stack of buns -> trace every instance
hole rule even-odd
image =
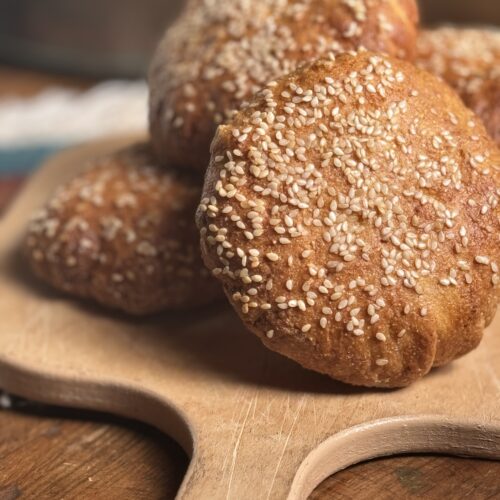
[[[307,367],[351,384],[382,387],[402,387],[475,348],[496,311],[500,290],[499,151],[494,139],[500,142],[500,76],[496,68],[500,52],[500,36],[493,31],[446,28],[418,31],[418,6],[411,0],[190,0],[178,21],[167,31],[153,58],[149,80],[151,144],[141,144],[94,161],[84,173],[62,186],[30,222],[25,248],[34,273],[60,290],[136,315],[176,308],[189,308],[218,300],[223,291],[245,325],[268,347]]]
[[[491,29],[463,28],[446,26],[430,30],[423,30],[419,37],[417,45],[417,65],[426,70],[444,79],[449,85],[455,89],[467,106],[471,108],[482,119],[490,134],[500,146],[500,30]]]

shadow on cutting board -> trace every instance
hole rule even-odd
[[[286,358],[265,348],[256,336],[247,331],[233,310],[225,303],[205,307],[189,312],[190,320],[186,324],[186,311],[171,311],[147,317],[134,317],[118,312],[114,312],[91,302],[70,297],[53,289],[33,276],[19,251],[13,251],[10,256],[8,268],[12,278],[22,285],[30,294],[35,294],[47,302],[62,303],[73,309],[83,311],[85,315],[117,321],[128,327],[125,341],[131,344],[131,349],[138,350],[142,353],[153,353],[156,358],[161,357],[161,352],[175,352],[179,365],[194,374],[202,375],[212,371],[232,383],[315,394],[337,394],[357,396],[368,393],[386,393],[392,390],[367,388],[351,386],[306,369]],[[452,365],[432,370],[431,376],[445,375],[454,369]],[[79,339],[75,333],[75,343]]]

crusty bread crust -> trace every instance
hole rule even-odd
[[[106,306],[134,314],[146,314],[174,308],[186,308],[208,303],[221,296],[220,285],[209,275],[199,256],[199,235],[193,220],[201,189],[197,182],[157,166],[148,145],[140,144],[123,151],[93,161],[87,170],[57,190],[46,206],[35,214],[30,222],[25,242],[25,248],[29,263],[36,275],[58,289],[80,297],[90,298]]]
[[[163,163],[205,172],[209,159],[209,147],[217,126],[231,116],[232,112],[270,80],[288,73],[302,63],[361,46],[405,58],[414,58],[417,33],[418,12],[415,0],[193,0],[188,5],[184,14],[167,32],[154,57],[149,75],[150,93],[150,128],[156,152]]]
[[[401,60],[361,51],[316,62],[270,84],[215,135],[201,203],[197,215],[204,261],[223,285],[227,295],[244,322],[270,348],[292,358],[304,366],[351,384],[384,387],[404,386],[422,377],[434,366],[445,364],[478,346],[484,328],[491,320],[497,307],[500,257],[499,191],[492,179],[498,172],[499,152],[478,118],[466,108],[452,89],[435,77]]]
[[[417,45],[417,65],[441,77],[457,91],[466,104],[480,116],[490,134],[500,146],[500,31],[495,29],[462,28],[447,26],[431,30],[423,30],[419,37]]]
[[[500,62],[499,66],[494,70],[479,84],[477,89],[470,93],[467,100],[467,104],[482,120],[491,136],[500,147]]]

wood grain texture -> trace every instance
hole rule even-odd
[[[457,499],[480,500],[500,498],[499,462],[485,461],[454,457],[432,457],[424,455],[418,456],[394,457],[375,460],[352,467],[338,473],[321,484],[310,497],[310,500],[321,500],[332,498],[339,500],[391,500],[395,499],[432,500]]]
[[[0,499],[7,500],[16,498],[57,499],[103,498],[124,500],[174,498],[187,466],[187,457],[175,442],[148,426],[92,413],[56,408],[49,408],[21,402],[17,404],[15,412],[0,412]]]
[[[199,311],[188,319],[180,314],[168,314],[147,320],[135,321],[69,300],[37,284],[25,273],[17,252],[23,224],[29,212],[45,200],[53,186],[72,175],[86,158],[123,145],[123,141],[88,146],[59,156],[35,175],[1,223],[0,238],[7,243],[0,256],[0,318],[0,384],[22,395],[48,402],[107,411],[143,420],[173,435],[193,457],[179,494],[180,498],[284,498],[290,491],[290,498],[304,498],[329,474],[359,461],[379,456],[404,452],[438,452],[500,458],[500,380],[498,322],[490,329],[482,346],[471,355],[401,391],[374,391],[352,388],[307,371],[263,348],[257,340],[244,331],[232,312],[224,307]]]
[[[187,458],[179,446],[159,432],[139,423],[99,414],[46,406],[17,400],[13,411],[0,411],[0,499],[7,500],[36,498],[40,500],[59,498],[70,500],[89,498],[113,500],[154,500],[173,499],[187,467]],[[311,500],[335,498],[340,500],[409,499],[441,500],[448,498],[466,498],[474,500],[494,499],[500,497],[500,462],[451,457],[405,456],[375,460],[349,468],[324,481],[311,496]]]

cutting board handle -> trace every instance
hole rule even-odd
[[[442,416],[420,415],[412,417],[398,417],[378,420],[350,428],[331,437],[322,443],[308,455],[301,465],[293,481],[287,500],[306,499],[321,482],[331,475],[351,465],[382,456],[412,453],[438,453],[448,455],[468,456],[478,458],[500,460],[500,422],[487,425],[480,425],[473,422],[447,419]]]
[[[192,459],[177,498],[183,500],[197,500],[201,498],[247,500],[274,499],[305,500],[318,485],[330,475],[351,465],[377,457],[397,454],[430,452],[500,460],[500,422],[483,423],[447,418],[441,415],[423,415],[382,419],[355,426],[331,436],[312,450],[306,450],[292,436],[292,427],[277,460],[275,453],[268,453],[273,438],[252,434],[253,428],[244,425],[248,417],[243,419],[243,424],[230,443],[225,443],[223,431],[219,443],[214,445],[214,428],[194,432],[187,417],[170,401],[142,388],[135,388],[131,385],[124,386],[116,381],[82,381],[32,371],[25,367],[0,359],[0,379],[4,387],[19,395],[49,403],[84,408],[95,408],[146,422],[169,434],[181,444]],[[247,471],[261,471],[261,477],[272,477],[271,481],[248,481],[256,475]]]
[[[471,422],[445,419],[441,416],[399,417],[379,420],[353,427],[337,434],[324,441],[306,456],[297,467],[302,458],[294,451],[284,452],[278,464],[274,459],[269,463],[252,463],[252,450],[241,449],[241,442],[237,441],[232,454],[228,457],[225,445],[209,451],[209,455],[197,455],[196,449],[187,475],[178,495],[178,499],[187,500],[206,498],[252,500],[269,499],[306,500],[315,488],[330,475],[354,464],[378,457],[410,453],[439,453],[453,455],[471,456],[477,458],[500,459],[500,424],[480,425]],[[274,469],[273,481],[248,484],[248,475],[243,472],[249,468]],[[266,440],[252,440],[253,456],[266,456],[255,447],[270,445]]]

